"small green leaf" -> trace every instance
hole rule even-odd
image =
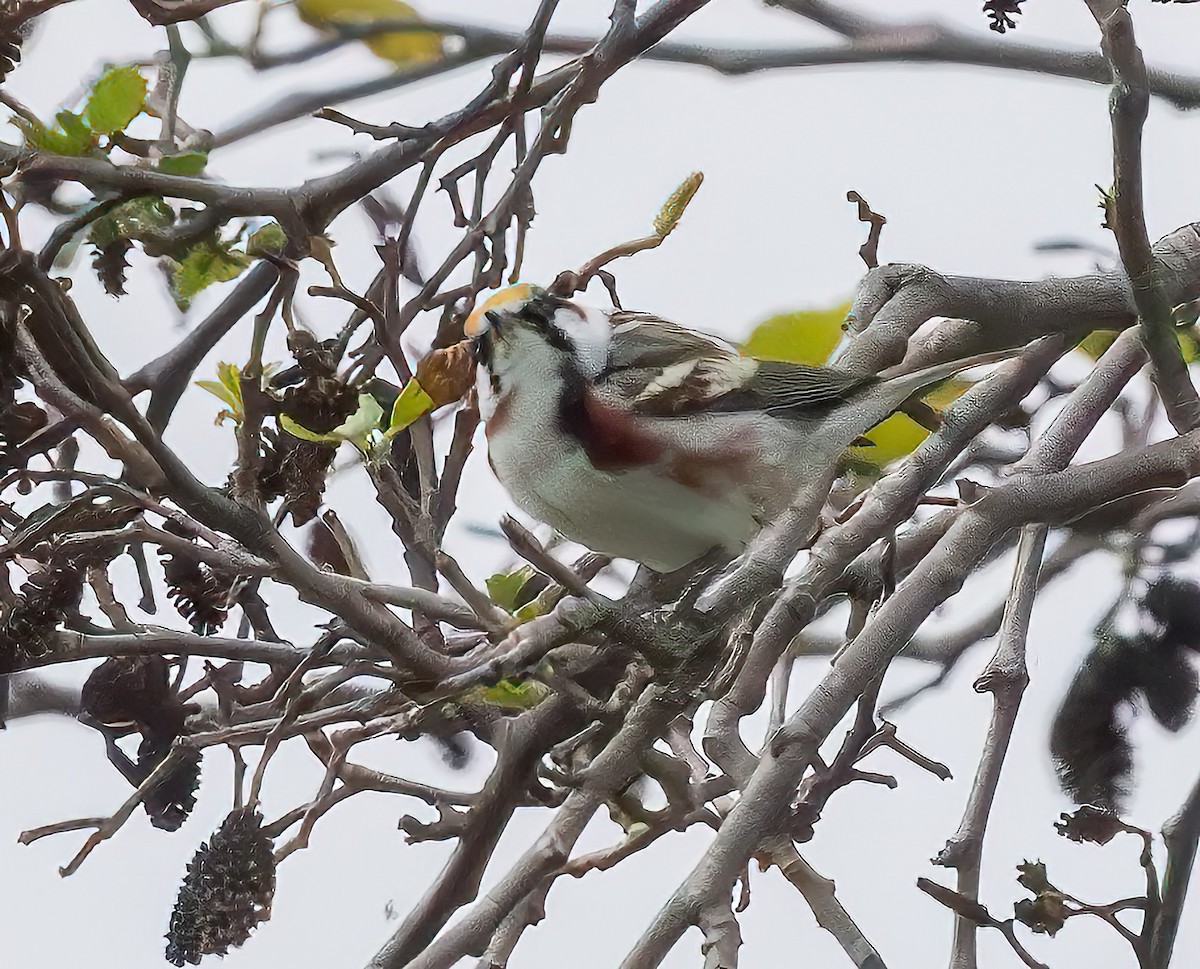
[[[180,309],[186,309],[195,295],[213,283],[234,279],[248,266],[251,260],[245,253],[232,249],[228,244],[210,239],[198,242],[190,248],[182,261],[176,262],[171,276],[169,288],[172,296]]]
[[[270,221],[263,225],[251,234],[246,245],[247,254],[253,257],[262,257],[268,255],[277,255],[283,252],[287,243],[287,235],[277,221]]]
[[[845,303],[827,309],[807,310],[777,314],[755,326],[741,348],[748,355],[757,359],[777,360],[814,365],[823,364],[842,337],[842,326],[851,304]]]
[[[499,680],[495,685],[478,688],[478,695],[487,703],[507,709],[516,710],[527,710],[539,704],[550,695],[551,691],[546,685],[536,680],[518,680],[508,678]]]
[[[912,453],[929,435],[930,431],[905,414],[898,411],[865,432],[863,436],[871,445],[866,447],[852,446],[847,453],[851,470],[864,479],[863,484],[878,478],[888,465]],[[951,378],[932,388],[919,394],[920,399],[940,415],[973,385],[970,381],[960,378]]]
[[[60,111],[56,116],[56,127],[48,128],[40,122],[34,123],[21,118],[12,119],[14,124],[21,128],[29,144],[39,149],[62,155],[75,156],[84,156],[93,145],[93,132],[82,121],[79,116],[68,111]]]
[[[368,393],[361,393],[358,397],[358,409],[332,432],[339,435],[342,439],[352,441],[361,441],[373,430],[377,428],[383,415],[382,409],[374,397]]]
[[[296,437],[317,443],[334,444],[344,441],[350,441],[362,449],[370,432],[376,429],[383,414],[382,409],[373,396],[363,392],[358,398],[358,409],[340,425],[327,433],[314,432],[304,427],[284,413],[279,416],[279,424],[288,433]]]
[[[390,438],[413,423],[423,415],[434,408],[434,402],[414,378],[409,380],[395,400],[389,418],[386,437]]]
[[[300,439],[316,443],[335,445],[344,440],[334,432],[321,433],[312,431],[304,427],[286,414],[280,414],[278,418],[279,426],[289,434]]]
[[[242,398],[240,369],[233,363],[222,362],[217,365],[218,381],[200,380],[195,383],[228,405],[228,409],[220,411],[217,416],[217,424],[227,417],[239,423],[244,417],[244,403]]]
[[[545,605],[541,600],[541,596],[538,596],[515,611],[512,616],[522,622],[525,622],[538,617],[547,613]]]
[[[206,390],[232,407],[235,403],[221,382],[210,380],[196,380],[196,385]]]
[[[122,130],[142,111],[147,90],[146,80],[135,66],[127,65],[108,69],[96,82],[86,103],[85,115],[92,130],[98,133],[109,135]]]
[[[59,126],[66,136],[74,142],[82,144],[90,143],[93,133],[88,124],[84,122],[81,116],[69,111],[63,110],[56,113],[56,120]]]
[[[531,566],[525,565],[513,571],[505,573],[496,573],[486,579],[485,584],[489,596],[495,603],[506,611],[512,613],[517,609],[518,595],[525,584],[535,573]]]
[[[174,223],[176,213],[160,196],[141,196],[123,203],[91,224],[88,235],[89,241],[99,246],[107,245],[121,238],[140,239],[149,231],[164,228]]]
[[[161,173],[183,176],[198,176],[204,169],[208,159],[207,153],[200,151],[186,151],[181,153],[160,158],[156,166]]]

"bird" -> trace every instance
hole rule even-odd
[[[672,573],[718,551],[738,556],[764,525],[783,512],[804,484],[831,472],[846,448],[921,390],[966,369],[1011,357],[1015,349],[977,355],[915,370],[891,369],[876,374],[752,358],[733,344],[644,312],[590,307],[529,283],[516,283],[492,295],[471,310],[463,328],[475,351],[477,393],[492,471],[521,510],[592,551],[632,560],[658,573]]]

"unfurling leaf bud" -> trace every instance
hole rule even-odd
[[[470,342],[465,340],[449,347],[434,349],[417,362],[415,378],[433,402],[434,408],[460,400],[470,389],[474,381],[475,361]]]

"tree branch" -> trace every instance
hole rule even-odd
[[[1132,18],[1125,4],[1116,0],[1086,0],[1102,32],[1102,49],[1112,68],[1113,84],[1110,102],[1112,125],[1114,179],[1112,202],[1106,208],[1140,317],[1143,341],[1150,356],[1154,379],[1168,415],[1177,432],[1191,431],[1200,423],[1200,401],[1175,335],[1172,307],[1176,304],[1160,290],[1159,273],[1147,233],[1143,204],[1142,135],[1150,101],[1146,68],[1134,36]]]
[[[960,826],[934,861],[938,864],[956,869],[959,896],[978,902],[983,843],[989,817],[1024,691],[1029,680],[1025,656],[1028,630],[1047,533],[1045,525],[1031,525],[1024,528],[1018,550],[1017,561],[996,652],[974,684],[975,692],[990,692],[993,697],[993,712],[982,754]],[[956,914],[954,942],[950,963],[951,969],[973,969],[977,966],[976,939],[978,921]]]

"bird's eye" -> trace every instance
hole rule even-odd
[[[497,327],[503,323],[503,316],[498,310],[489,310],[484,314],[491,327]]]
[[[569,353],[573,353],[575,348],[573,339],[560,327],[550,323],[546,328],[545,333],[546,342],[551,346],[559,350]]]

